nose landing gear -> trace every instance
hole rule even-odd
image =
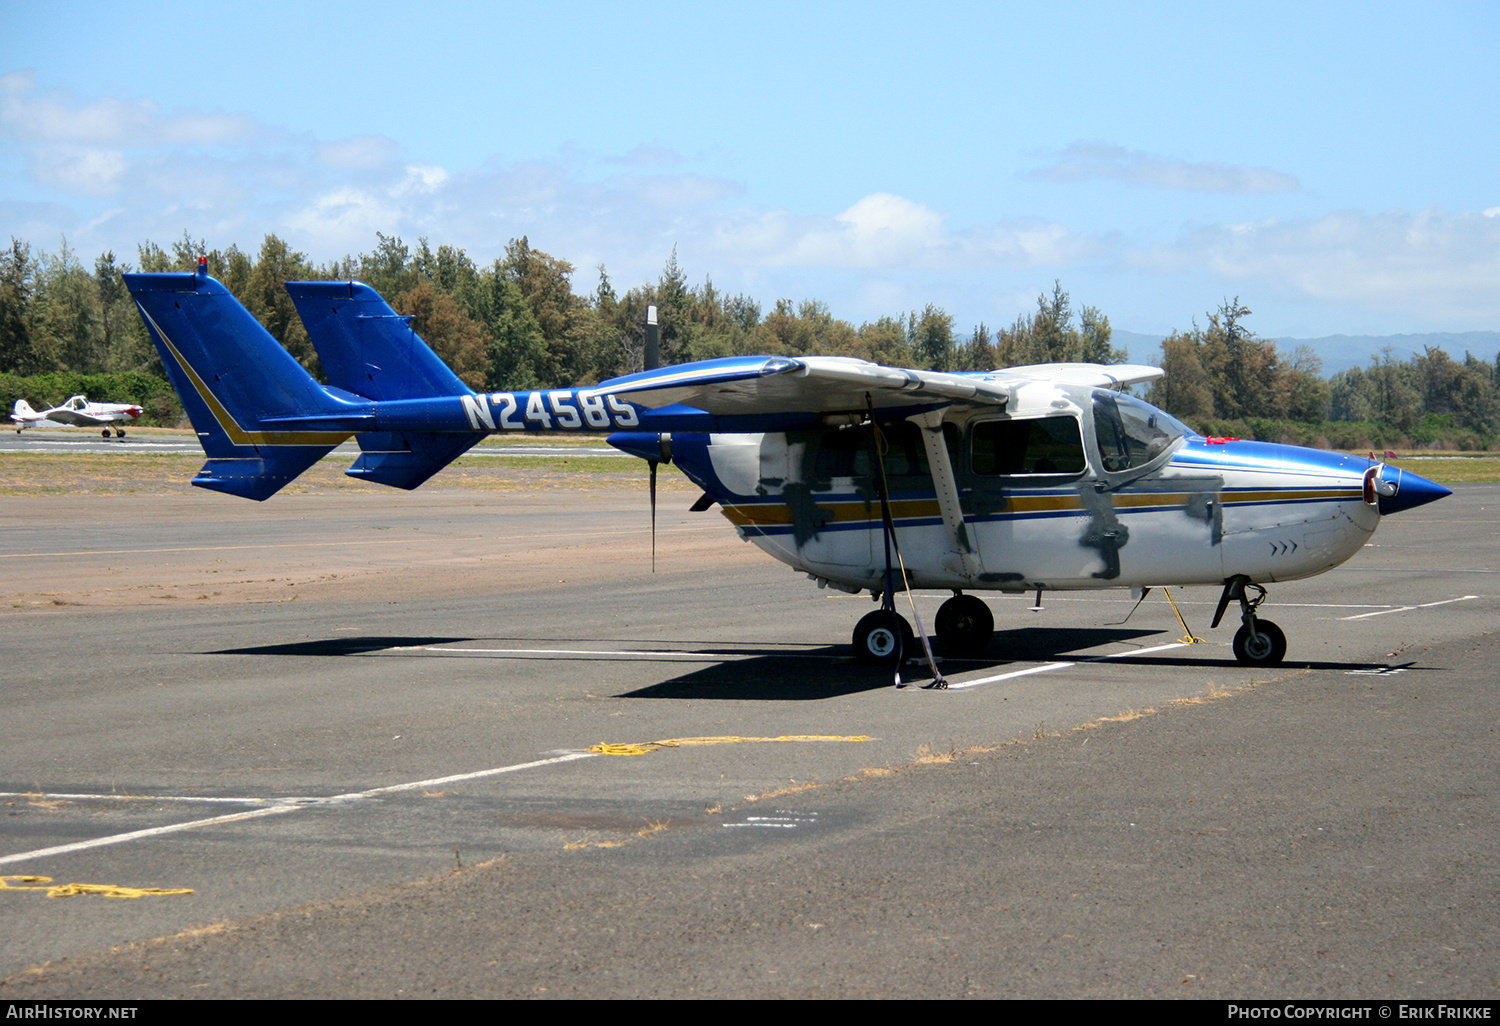
[[[1281,664],[1286,653],[1287,641],[1283,632],[1274,622],[1257,618],[1255,611],[1267,596],[1263,587],[1250,581],[1245,575],[1237,575],[1226,580],[1211,626],[1217,628],[1231,599],[1240,602],[1242,626],[1235,635],[1232,647],[1237,661],[1242,664],[1258,666],[1272,666]],[[1251,597],[1247,595],[1247,589],[1253,589],[1255,595]]]

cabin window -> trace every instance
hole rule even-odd
[[[1126,394],[1100,390],[1094,393],[1094,415],[1095,431],[1104,469],[1110,472],[1118,472],[1144,466],[1166,450],[1179,438],[1189,433],[1189,429],[1170,415]]]
[[[1074,416],[1061,415],[1040,418],[982,421],[972,428],[971,465],[974,474],[980,476],[1042,475],[1075,475],[1083,472],[1086,465],[1080,422]]]
[[[867,426],[827,430],[820,433],[814,467],[815,478],[822,483],[837,478],[852,478],[858,481],[872,481],[876,471],[872,457],[872,436]],[[885,440],[884,473],[894,488],[918,487],[931,481],[931,473],[920,429],[909,421],[884,424],[881,430]],[[944,433],[951,460],[957,465],[960,436],[956,425],[944,424]]]

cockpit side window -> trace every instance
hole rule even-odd
[[[872,482],[877,472],[872,453],[873,440],[869,426],[824,429],[816,434],[816,448],[812,464],[812,475],[822,488],[837,478],[851,478],[860,482]],[[928,460],[919,427],[907,421],[885,424],[881,429],[884,470],[887,481],[897,490],[928,485],[932,481]],[[944,423],[943,430],[951,461],[958,466],[961,435],[957,425]]]
[[[984,421],[974,424],[971,435],[971,469],[976,476],[1052,475],[1075,475],[1084,472],[1086,461],[1079,419],[1071,416],[1061,415],[1040,418]]]
[[[1109,472],[1120,472],[1143,466],[1168,449],[1178,439],[1189,433],[1189,429],[1170,415],[1128,395],[1098,389],[1094,394],[1094,416],[1095,432],[1104,469]]]

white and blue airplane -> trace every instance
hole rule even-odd
[[[895,664],[916,651],[911,627],[895,606],[896,595],[915,589],[952,592],[934,620],[936,641],[947,654],[979,654],[994,633],[992,611],[975,593],[1210,585],[1221,590],[1213,625],[1237,602],[1241,621],[1232,649],[1241,663],[1272,665],[1286,655],[1286,635],[1257,614],[1267,584],[1316,575],[1343,563],[1360,550],[1384,516],[1440,499],[1450,491],[1417,475],[1359,457],[1291,446],[1199,436],[1174,418],[1121,390],[1163,374],[1153,366],[1052,364],[970,374],[900,369],[839,357],[735,357],[657,368],[584,387],[475,394],[450,370],[375,291],[357,281],[287,283],[330,383],[322,386],[201,266],[196,273],[128,274],[124,277],[208,457],[193,485],[264,501],[351,435],[363,450],[346,474],[391,487],[414,489],[490,432],[607,432],[609,444],[653,463],[672,462],[705,492],[695,510],[717,504],[742,537],[824,586],[873,596],[880,604],[853,631],[856,658]]]

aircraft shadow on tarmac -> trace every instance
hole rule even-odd
[[[628,698],[759,700],[818,700],[890,687],[895,675],[892,667],[855,664],[848,646],[739,646],[679,640],[649,642],[654,650],[668,655],[663,663],[699,654],[711,664],[616,697]],[[1063,660],[1103,662],[1096,651],[1105,645],[1136,644],[1151,648],[1172,636],[1155,629],[1059,628],[998,630],[987,649],[977,656],[939,659],[948,675],[1002,671],[1016,664]],[[551,653],[546,649],[583,642],[556,639],[387,636],[355,636],[210,651],[204,654],[321,657],[367,656],[418,648],[430,655],[444,655],[442,646],[514,644],[526,647],[514,652],[498,649],[468,653],[453,651],[455,657],[588,661],[615,658],[607,652],[594,656],[576,650]],[[1190,656],[1186,648],[1147,654],[1109,653],[1108,663],[1170,667],[1222,668],[1236,665],[1224,647],[1208,648],[1203,656]],[[1292,660],[1284,669],[1389,672],[1408,668],[1344,662]],[[933,679],[920,651],[902,667],[902,682],[920,687]],[[594,644],[615,644],[640,649],[642,639],[591,639]],[[649,653],[642,651],[642,661],[649,661]]]
[[[365,637],[344,637],[293,643],[258,646],[211,651],[203,654],[212,655],[270,655],[326,657],[366,655],[387,650],[405,648],[424,648],[432,646],[469,642],[473,639],[454,637],[400,637],[369,636]]]

